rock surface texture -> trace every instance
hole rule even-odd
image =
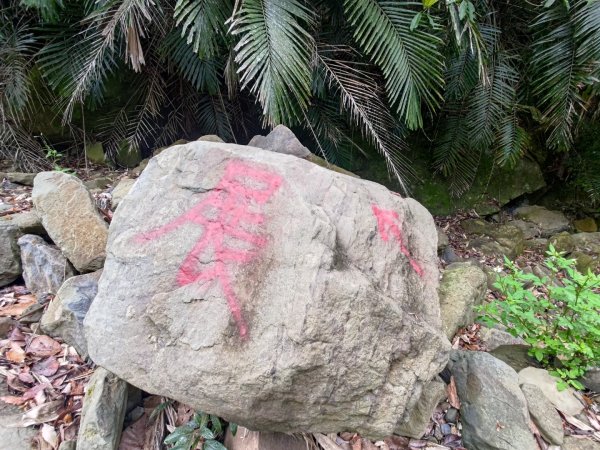
[[[443,325],[443,329],[448,339],[451,339],[459,328],[464,326],[473,322],[476,316],[474,307],[481,304],[484,298],[487,287],[487,277],[483,270],[476,265],[468,262],[459,262],[448,265],[444,272],[442,278],[438,291]]]
[[[45,242],[43,238],[35,235],[23,235],[18,241],[20,249],[24,281],[28,289],[32,292],[39,295],[51,293],[55,294],[59,289],[65,280],[75,275],[73,268],[58,248],[52,246]]]
[[[80,426],[76,446],[77,450],[117,450],[121,434],[127,401],[127,383],[101,367],[97,367],[86,387]]]
[[[459,397],[462,405],[461,410],[464,446],[469,449],[484,450],[537,450],[538,447],[528,426],[529,417],[525,398],[518,384],[517,373],[503,362],[484,352],[454,351],[451,356],[450,369],[455,378]]]
[[[85,273],[100,269],[104,261],[108,227],[98,212],[88,191],[80,180],[69,174],[58,172],[41,172],[36,176],[32,193],[33,203],[49,236],[79,272]]]
[[[21,275],[21,263],[19,245],[16,243],[21,235],[19,228],[11,223],[4,223],[0,223],[0,287],[4,286],[13,282]]]
[[[557,233],[568,230],[570,226],[569,221],[563,213],[558,211],[549,210],[541,206],[534,205],[530,206],[521,206],[515,210],[515,216],[528,222],[536,226],[539,232],[539,235],[543,237],[549,237]]]
[[[528,384],[522,384],[521,389],[527,401],[528,409],[533,420],[540,431],[542,436],[551,444],[559,445],[563,443],[564,437],[562,419],[550,401],[546,398],[544,394],[536,385]]]
[[[73,277],[65,281],[43,315],[40,324],[43,331],[51,336],[61,338],[76,349],[81,356],[87,356],[87,347],[83,327],[83,321],[90,306],[97,293],[99,279],[102,271],[97,271],[92,273]]]
[[[553,377],[549,372],[544,369],[528,367],[518,372],[518,380],[520,385],[527,384],[536,385],[553,405],[557,409],[574,417],[583,410],[583,405],[576,395],[574,389],[568,388],[559,392],[557,385],[557,378]]]
[[[166,150],[153,159],[116,211],[111,225],[107,259],[96,297],[84,321],[90,356],[95,362],[148,392],[159,393],[252,429],[287,432],[302,430],[331,432],[345,429],[376,437],[389,435],[408,419],[412,406],[418,401],[423,387],[446,366],[449,344],[441,330],[437,285],[436,230],[431,216],[418,202],[392,194],[383,186],[330,171],[296,157],[248,147],[208,142],[196,142]]]

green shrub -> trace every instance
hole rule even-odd
[[[216,416],[197,411],[191,421],[178,427],[166,437],[164,442],[170,450],[192,450],[198,448],[199,444],[202,450],[228,450],[217,440],[223,432],[223,427],[220,419]],[[230,424],[230,429],[234,435],[237,428],[235,424]]]
[[[479,308],[483,322],[489,325],[503,324],[513,336],[520,337],[531,345],[530,354],[554,375],[560,378],[558,385],[561,390],[570,385],[578,389],[584,388],[578,380],[588,368],[600,364],[600,276],[589,271],[584,275],[575,268],[575,260],[565,258],[551,246],[544,264],[551,271],[549,276],[541,278],[533,274],[525,274],[511,260],[505,259],[506,266],[510,271],[509,275],[499,276],[495,285],[503,295],[503,299],[495,300]]]

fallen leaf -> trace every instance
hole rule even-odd
[[[31,305],[36,303],[35,299],[26,298],[23,302],[19,301],[16,303],[0,308],[0,316],[19,316]]]
[[[17,405],[22,405],[28,401],[28,399],[24,399],[23,397],[11,396],[2,396],[1,398],[0,396],[0,401],[1,401],[8,404]]]
[[[23,363],[25,359],[25,352],[15,341],[10,343],[11,349],[6,352],[5,357],[10,361],[14,363],[19,364]]]
[[[58,446],[59,440],[58,435],[53,427],[47,424],[43,424],[41,429],[41,433],[43,440],[47,443],[55,450]]]
[[[44,335],[40,335],[33,338],[27,347],[27,352],[35,356],[44,357],[52,356],[57,354],[61,352],[62,350],[60,343],[48,336]]]
[[[456,409],[460,409],[460,401],[458,396],[454,377],[452,375],[450,378],[450,382],[447,386],[448,403],[450,403],[450,405]]]
[[[32,408],[23,415],[21,421],[23,427],[34,425],[41,424],[55,420],[59,417],[59,411],[63,404],[63,400],[56,400]]]
[[[31,369],[34,373],[48,377],[54,375],[58,370],[60,366],[58,362],[54,356],[49,357],[41,360],[33,364]]]

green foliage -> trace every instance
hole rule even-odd
[[[551,246],[544,264],[550,271],[551,276],[541,278],[533,274],[526,274],[507,258],[505,262],[510,274],[499,277],[495,285],[505,297],[501,300],[496,300],[480,307],[481,319],[488,324],[503,324],[512,335],[523,338],[531,347],[529,353],[544,366],[552,369],[551,373],[560,378],[559,389],[563,389],[570,385],[578,389],[584,388],[578,380],[589,367],[600,365],[600,276],[592,273],[582,274],[575,267],[575,260],[565,258]]]
[[[220,419],[216,416],[197,411],[194,415],[193,419],[187,423],[178,427],[164,439],[164,444],[168,445],[170,450],[195,450],[199,445],[202,450],[228,450],[217,440],[223,433],[223,427]]]

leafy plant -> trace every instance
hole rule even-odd
[[[499,276],[495,285],[503,295],[503,299],[495,300],[480,307],[483,322],[491,325],[502,324],[513,336],[522,338],[531,346],[529,353],[545,367],[551,369],[550,373],[560,378],[558,385],[559,389],[564,389],[569,385],[579,389],[584,388],[578,380],[588,368],[600,364],[600,277],[589,270],[586,274],[580,273],[575,267],[576,263],[575,259],[567,259],[550,246],[545,263],[550,275],[541,278],[534,274],[525,273],[509,260],[505,259],[506,266],[510,271],[509,275]]]
[[[169,450],[193,450],[197,448],[204,450],[228,450],[217,439],[223,434],[223,426],[220,419],[216,416],[197,411],[194,415],[192,420],[185,424],[178,427],[164,439],[164,443],[170,446]],[[229,425],[234,435],[237,428],[235,425]]]

